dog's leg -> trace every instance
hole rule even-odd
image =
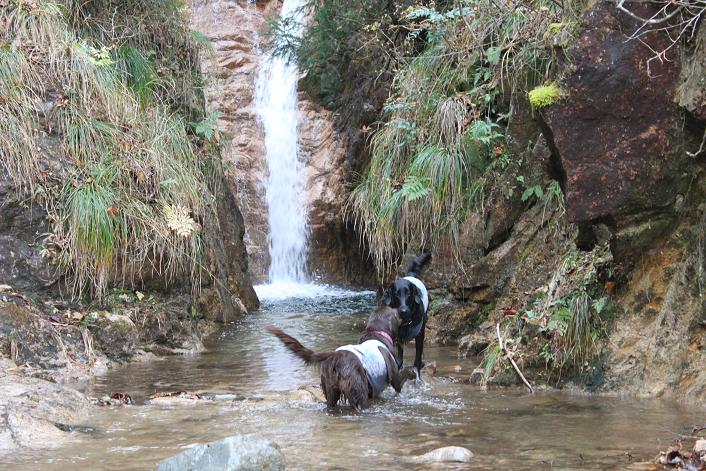
[[[398,369],[401,369],[403,365],[403,348],[402,343],[398,341],[397,343],[398,353],[399,353],[398,358],[397,365]]]
[[[326,385],[322,380],[322,387],[326,400],[328,408],[335,408],[339,401],[341,395],[341,391],[336,387],[332,385]]]
[[[416,371],[420,373],[423,365],[422,358],[424,342],[426,322],[426,314],[425,316],[420,333],[415,338],[415,356],[414,367],[418,370]]]
[[[412,367],[408,367],[403,369],[399,369],[396,362],[390,353],[390,352],[379,347],[386,364],[388,381],[390,383],[397,393],[400,393],[403,386],[406,381],[417,377],[416,370]]]

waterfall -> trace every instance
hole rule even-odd
[[[306,270],[307,236],[307,205],[305,200],[303,166],[298,154],[297,82],[299,75],[296,64],[288,63],[284,58],[268,56],[262,62],[257,81],[255,99],[256,108],[264,129],[266,154],[269,173],[266,191],[269,230],[268,239],[270,257],[269,280],[271,284],[280,283],[299,284],[308,282]],[[281,17],[293,17],[297,30],[293,33],[301,34],[303,0],[284,0]]]

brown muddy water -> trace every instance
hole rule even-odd
[[[318,374],[288,354],[276,339],[263,332],[263,325],[275,324],[317,350],[327,350],[348,342],[355,342],[375,299],[371,293],[343,293],[338,296],[264,303],[262,310],[230,325],[206,342],[207,352],[193,356],[165,358],[142,364],[129,364],[112,370],[93,384],[88,392],[97,398],[106,393],[122,392],[131,394],[138,404],[133,406],[95,408],[88,424],[94,431],[76,434],[76,444],[53,451],[19,453],[3,459],[0,468],[18,470],[153,470],[158,462],[195,443],[203,443],[241,433],[258,433],[279,443],[286,457],[287,469],[297,470],[532,469],[645,469],[645,463],[693,425],[706,422],[706,410],[663,401],[580,396],[559,392],[540,392],[531,396],[519,389],[482,391],[476,386],[462,383],[475,366],[470,360],[459,360],[453,347],[426,347],[426,361],[437,361],[438,371],[423,384],[408,384],[398,397],[390,388],[381,400],[359,414],[346,410],[328,413],[323,404],[285,399],[278,391],[293,391],[303,384],[318,383]],[[410,462],[411,457],[448,444],[467,447],[476,454],[472,463],[423,465]],[[144,398],[155,392],[176,390],[198,391],[216,395],[218,400],[183,405],[145,405]],[[412,361],[413,344],[406,348],[406,362]]]

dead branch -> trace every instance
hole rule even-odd
[[[647,61],[648,73],[651,77],[650,66],[655,59],[662,63],[669,60],[667,54],[676,44],[693,39],[696,32],[697,26],[706,12],[706,0],[656,0],[649,2],[659,6],[658,11],[648,18],[638,15],[625,6],[626,1],[631,4],[631,0],[617,0],[616,8],[621,12],[640,22],[640,24],[632,34],[628,37],[628,41],[638,39],[653,52],[653,57]],[[651,33],[660,32],[666,34],[669,41],[668,46],[659,51],[655,50],[640,38]]]
[[[664,7],[658,12],[650,18],[644,18],[632,12],[623,6],[626,0],[619,0],[616,6],[619,10],[627,14],[633,18],[646,24],[660,24],[670,20],[672,18],[683,8],[680,6],[670,13],[660,18],[655,18],[662,12],[666,13],[666,8],[670,5],[674,4],[674,2],[668,1],[668,4]]]
[[[700,146],[697,151],[693,153],[687,151],[686,154],[690,157],[696,157],[701,154],[705,150],[706,142],[706,131],[705,129],[701,142]]]
[[[504,353],[505,357],[509,360],[519,377],[520,377],[531,393],[534,393],[534,390],[521,371],[512,357],[510,352],[508,351],[500,333],[500,325],[496,323],[496,331],[500,348]]]

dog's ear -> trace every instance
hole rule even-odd
[[[421,295],[421,291],[413,284],[411,286],[411,292],[413,296],[415,302],[417,306],[423,307],[423,303]]]
[[[381,302],[382,305],[390,306],[392,303],[392,289],[393,288],[389,287],[385,289],[385,290],[382,297]]]

